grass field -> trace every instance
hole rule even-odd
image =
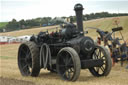
[[[84,22],[84,27],[94,27],[99,28],[103,30],[111,32],[111,29],[117,27],[114,23],[114,22],[116,18],[116,17],[111,17],[113,18],[104,18],[95,20],[91,20],[86,22]],[[128,16],[123,16],[125,17],[117,17],[118,19],[120,23],[119,22],[119,26],[122,26],[123,28],[122,32],[125,39],[126,40],[128,40],[128,36],[127,38],[128,34]],[[88,34],[87,35],[94,37],[94,36],[98,36],[98,33],[97,35],[96,30],[94,30],[90,29]],[[119,36],[121,35],[117,35],[120,33],[119,32],[118,31],[116,35]]]
[[[109,75],[110,76],[104,77],[99,77],[99,78],[92,76],[90,72],[87,70],[81,70],[81,73],[78,80],[75,82],[69,82],[61,80],[59,76],[56,74],[48,72],[50,71],[44,70],[42,69],[40,73],[39,77],[33,78],[35,77],[25,77],[21,76],[21,75],[18,68],[17,62],[17,58],[18,48],[20,44],[10,44],[6,45],[0,45],[0,85],[128,85],[128,69],[125,69],[126,65],[128,62],[125,63],[124,67],[120,67],[120,63],[116,64],[112,69]],[[108,31],[112,30],[110,28],[114,27],[109,21],[108,23],[109,19],[112,23],[112,18],[106,18],[108,19],[103,19],[93,20],[85,22],[84,23],[84,27],[90,27],[88,26],[101,28],[104,30],[108,30]],[[0,33],[0,35],[9,35],[14,36],[27,35],[36,34],[40,31],[42,30],[46,30],[48,29],[50,31],[56,30],[54,29],[59,26],[52,26],[48,27],[44,27],[32,29],[28,29],[24,30],[11,32],[5,33]],[[124,29],[123,33],[126,38],[128,34],[128,17],[120,17],[120,20],[122,20],[121,25],[123,25]],[[91,35],[94,39],[96,34],[95,31],[89,31],[89,34],[87,35]],[[110,24],[112,25],[109,26],[109,24]],[[102,23],[102,25],[99,24]],[[103,27],[101,26],[104,25]],[[105,25],[106,23],[107,25]]]
[[[115,64],[117,65],[113,67],[111,72],[109,76],[105,77],[101,77],[99,78],[92,76],[88,70],[82,70],[79,78],[76,82],[69,82],[61,80],[59,76],[56,74],[48,72],[50,71],[45,70],[41,70],[39,77],[34,78],[32,77],[25,77],[21,76],[21,75],[18,68],[17,61],[17,53],[19,45],[20,44],[12,44],[8,45],[1,45],[1,52],[0,50],[2,57],[0,57],[0,79],[5,78],[11,82],[12,79],[16,82],[18,81],[22,83],[27,81],[27,82],[31,82],[30,84],[31,85],[31,83],[33,83],[37,85],[127,85],[128,83],[128,77],[127,73],[128,75],[128,70],[125,69],[126,64],[125,63],[124,67],[120,67],[120,64]],[[7,85],[5,84],[9,81],[2,82],[4,81],[0,81],[0,83],[5,83],[2,85]],[[30,85],[28,84],[30,83],[26,84],[26,82],[24,85]],[[10,78],[11,80],[9,80]],[[14,83],[13,85],[15,85]]]
[[[5,27],[8,23],[9,22],[0,22],[0,28]]]

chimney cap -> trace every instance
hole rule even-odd
[[[84,9],[82,5],[82,4],[79,3],[75,5],[74,8],[75,11],[82,10]]]

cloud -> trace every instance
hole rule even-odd
[[[116,0],[117,1],[111,0],[80,0],[2,0],[1,2],[1,6],[0,11],[1,17],[0,21],[9,21],[13,19],[14,17],[16,20],[27,19],[35,18],[40,17],[46,17],[48,16],[52,17],[61,16],[66,16],[75,15],[73,8],[76,3],[82,3],[85,9],[84,12],[84,14],[95,12],[99,12],[103,11],[114,12],[118,11],[118,7],[121,11],[119,12],[128,12],[127,10],[128,6],[127,5],[128,1]],[[113,3],[111,2],[114,1]]]

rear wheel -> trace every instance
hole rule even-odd
[[[57,71],[61,78],[65,80],[72,81],[73,81],[77,80],[80,74],[80,72],[81,66],[79,57],[77,53],[73,48],[69,47],[64,47],[66,48],[62,48],[59,52],[57,56],[57,65],[56,63],[57,67]]]
[[[110,73],[112,65],[112,63],[111,59],[110,54],[106,48],[102,46],[96,46],[96,48],[92,56],[92,59],[103,59],[103,65],[101,67],[97,67],[89,68],[89,70],[92,74],[93,75],[98,77],[102,76],[106,76]]]
[[[24,42],[26,43],[22,43],[19,48],[18,55],[18,64],[20,71],[23,76],[38,76],[39,72],[40,72],[40,68],[39,55],[39,49],[35,43],[33,42]]]

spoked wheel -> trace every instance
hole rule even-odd
[[[37,46],[34,42],[25,42],[27,43],[22,43],[19,48],[18,55],[18,64],[20,71],[23,76],[38,76],[38,75],[40,71],[39,55],[39,50]]]
[[[92,59],[103,59],[103,65],[101,67],[97,67],[89,68],[89,70],[92,74],[93,75],[98,77],[102,76],[106,76],[110,73],[112,65],[112,63],[111,59],[110,54],[106,48],[102,46],[96,46],[96,48],[92,56]]]
[[[74,81],[78,79],[80,72],[81,66],[79,57],[77,53],[73,48],[69,47],[64,47],[66,48],[61,49],[57,56],[57,64],[56,62],[57,67],[57,71],[59,75],[60,75],[62,79],[70,81]]]

